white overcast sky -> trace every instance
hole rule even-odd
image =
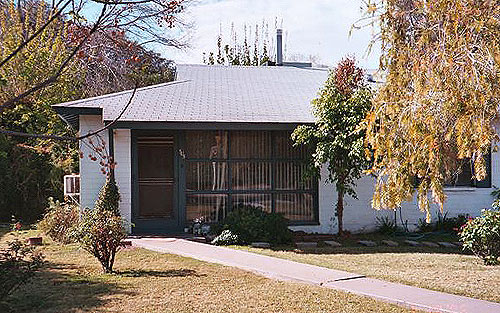
[[[349,36],[350,27],[362,14],[360,0],[199,0],[196,4],[192,5],[187,13],[189,17],[195,24],[192,35],[191,48],[185,51],[177,51],[165,48],[158,48],[164,56],[179,63],[202,63],[202,52],[215,50],[216,39],[221,24],[223,30],[229,31],[231,23],[234,22],[236,31],[242,32],[244,23],[252,26],[265,20],[272,26],[276,17],[283,22],[283,28],[286,33],[287,54],[318,55],[322,64],[333,65],[346,55],[354,55],[361,67],[374,69],[378,67],[379,49],[375,47],[367,57],[366,52],[371,37],[372,29],[368,27],[360,30],[356,30]]]

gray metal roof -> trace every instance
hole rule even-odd
[[[310,103],[328,76],[328,71],[323,69],[284,67],[209,66],[204,65],[177,65],[177,81],[138,89],[129,107],[119,120],[123,122],[240,122],[263,123],[309,123],[314,122]],[[59,104],[53,107],[79,110],[91,108],[102,109],[104,121],[113,121],[131,98],[132,90],[117,93]]]

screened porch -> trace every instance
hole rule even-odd
[[[304,147],[293,147],[289,131],[186,131],[183,155],[185,167],[186,222],[191,222],[198,219],[211,223],[222,219],[232,207],[241,204],[260,206],[264,211],[282,213],[294,225],[318,223],[318,200],[317,181],[306,177],[307,166],[305,162],[308,152]]]

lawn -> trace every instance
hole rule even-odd
[[[454,294],[467,296],[496,302],[500,302],[500,266],[485,266],[479,258],[465,253],[460,249],[411,247],[407,246],[391,247],[382,246],[372,247],[363,247],[355,243],[359,239],[368,239],[378,241],[389,238],[374,234],[355,237],[343,242],[344,246],[338,248],[320,247],[311,250],[299,251],[291,247],[285,247],[270,249],[259,249],[238,246],[233,248],[246,250],[257,253],[330,268],[347,271],[385,280]],[[447,240],[451,241],[455,238],[441,235],[435,238],[426,238],[426,240],[441,241]],[[390,238],[401,242],[404,238]]]
[[[203,262],[173,255],[161,254],[141,249],[127,249],[119,252],[115,268],[117,275],[101,274],[98,262],[74,245],[61,246],[45,239],[45,244],[41,248],[46,257],[47,265],[30,283],[20,288],[9,298],[8,303],[16,312],[263,312],[411,312],[405,308],[346,293],[303,284],[270,280],[242,270]],[[0,243],[15,238],[11,232],[2,236]],[[21,236],[26,236],[28,232],[21,232]],[[33,235],[34,231],[28,233]]]

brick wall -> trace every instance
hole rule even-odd
[[[117,165],[115,169],[115,177],[119,190],[121,198],[120,205],[120,211],[123,218],[129,222],[131,221],[131,143],[130,130],[124,129],[114,130],[114,139],[115,161]],[[82,142],[79,147],[84,154],[84,158],[80,160],[81,193],[80,198],[81,208],[87,207],[92,208],[98,196],[98,194],[105,181],[106,177],[101,172],[98,162],[91,161],[88,155],[92,150],[86,144]],[[102,117],[94,115],[80,115],[80,133],[85,134],[89,132],[103,127]],[[109,145],[108,131],[104,131],[100,135]]]
[[[344,228],[352,232],[366,232],[376,229],[376,217],[385,215],[394,216],[394,211],[376,211],[371,208],[371,201],[375,179],[370,177],[366,176],[358,180],[357,189],[358,200],[348,197],[345,198],[344,223]],[[473,216],[479,215],[482,209],[491,207],[493,198],[490,194],[494,188],[475,188],[451,187],[445,189],[447,197],[443,212],[448,212],[448,217],[456,216],[459,214],[469,214]],[[326,183],[327,171],[326,166],[322,170],[322,178],[319,187],[319,214],[320,226],[303,226],[291,227],[295,230],[302,230],[307,232],[330,233],[335,233],[337,230],[337,221],[334,215],[335,206],[337,198],[335,188],[332,184]],[[410,229],[414,229],[418,224],[418,219],[425,219],[425,214],[420,212],[414,199],[413,201],[404,203],[402,207],[402,214],[403,220],[408,220],[408,225]],[[496,186],[500,187],[500,152],[492,152],[492,186]],[[434,205],[430,208],[434,220],[439,210],[438,206]],[[399,226],[400,224],[399,211],[397,217]]]
[[[115,178],[120,191],[121,198],[120,205],[120,211],[123,218],[130,223],[131,221],[131,141],[130,130],[126,129],[118,129],[113,131],[114,133],[114,150],[115,161],[117,164],[115,170]]]
[[[90,160],[88,156],[93,150],[86,144],[88,140],[80,141],[80,151],[83,152],[84,157],[80,159],[80,203],[82,208],[93,208],[99,192],[105,181],[105,177],[100,170],[101,166],[99,165],[99,161],[95,162]],[[80,134],[84,135],[89,132],[94,131],[104,126],[102,120],[101,116],[93,115],[80,115],[79,124],[80,122]],[[100,132],[100,136],[108,143],[108,131]]]
[[[369,177],[364,177],[358,181],[357,189],[358,199],[346,197],[345,202],[344,225],[345,229],[354,232],[363,232],[375,229],[377,217],[386,215],[393,216],[393,211],[376,211],[371,208],[371,198],[373,193],[374,179]],[[127,221],[131,222],[131,141],[130,130],[121,129],[114,132],[115,160],[117,164],[115,171],[116,179],[121,195],[120,210],[122,215]],[[448,197],[444,210],[450,217],[466,213],[475,216],[480,214],[481,209],[490,207],[493,199],[490,194],[493,188],[469,188],[458,187],[445,189]],[[327,171],[325,166],[322,170],[322,177],[319,187],[319,215],[320,225],[314,226],[296,226],[291,229],[323,233],[335,233],[337,229],[337,223],[334,213],[336,201],[336,192],[333,185],[326,183]],[[92,161],[88,158],[89,148],[81,142],[80,147],[85,157],[80,160],[81,190],[81,207],[93,207],[101,187],[105,181],[105,176],[100,172],[98,163]],[[402,208],[403,220],[408,220],[409,228],[415,228],[420,218],[425,218],[425,214],[419,211],[415,201],[405,203]],[[92,115],[80,115],[80,133],[84,134],[90,131],[103,127],[101,117]],[[500,152],[492,152],[492,185],[500,187]],[[434,219],[439,208],[434,205],[431,210]],[[104,131],[101,135],[108,143],[108,132]]]

